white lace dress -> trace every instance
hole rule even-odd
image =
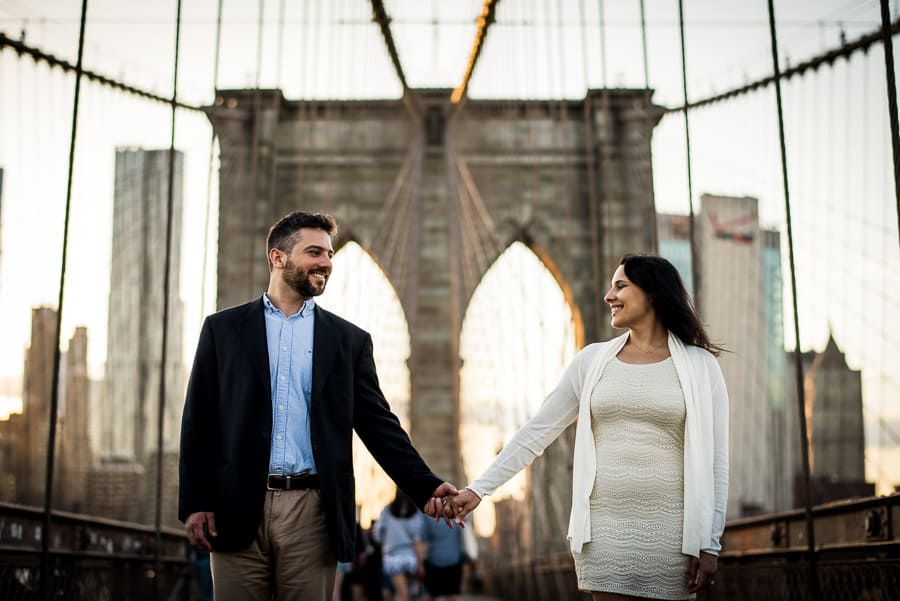
[[[591,539],[575,557],[579,586],[582,590],[610,592],[656,599],[692,599],[686,584],[690,558],[682,553],[684,432],[686,405],[671,356],[662,362],[642,365],[624,363],[616,358],[611,360],[594,390],[591,400],[591,422],[597,457],[596,479],[590,501]]]

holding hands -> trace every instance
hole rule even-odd
[[[426,503],[425,513],[438,521],[443,518],[449,527],[453,529],[453,522],[464,528],[463,519],[480,504],[481,498],[471,490],[467,488],[460,490],[455,489],[452,485],[446,483],[435,491],[435,495]],[[450,488],[454,492],[446,492],[442,490],[445,486]]]
[[[432,497],[426,503],[424,509],[424,513],[438,521],[443,518],[449,527],[453,528],[452,519],[456,515],[450,500],[460,493],[455,486],[445,481],[432,493]]]

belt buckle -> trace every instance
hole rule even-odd
[[[271,483],[273,478],[274,474],[268,474],[266,480],[266,486],[267,490],[271,491],[282,490],[281,488],[277,488],[273,487]]]

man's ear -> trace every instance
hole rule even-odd
[[[283,268],[285,256],[283,252],[276,248],[272,248],[269,252],[268,256],[270,265],[274,268]]]

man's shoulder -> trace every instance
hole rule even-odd
[[[260,297],[245,303],[226,308],[209,315],[207,318],[211,323],[223,323],[241,319],[256,310],[261,310],[262,306],[262,299]]]
[[[353,335],[360,336],[369,336],[368,332],[350,321],[316,304],[315,308],[317,320],[321,322],[325,322],[330,327],[343,330]]]

